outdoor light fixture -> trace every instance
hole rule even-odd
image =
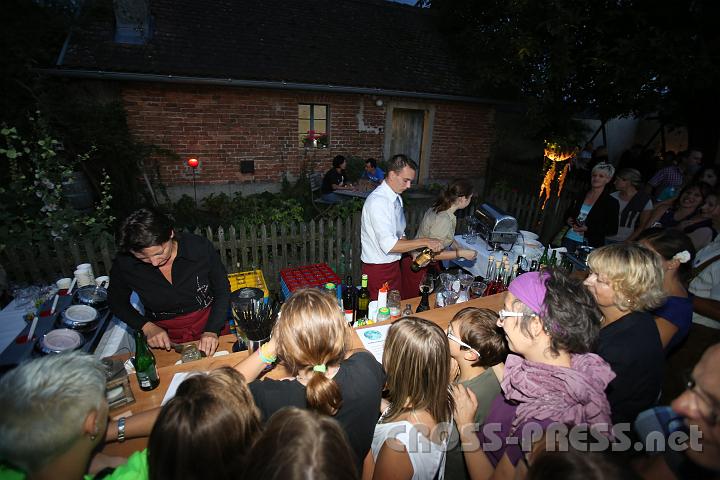
[[[382,99],[378,99],[375,101],[375,105],[378,107],[382,107],[384,102],[383,101]]]
[[[544,158],[550,161],[550,166],[546,172],[540,188],[539,197],[546,195],[541,208],[544,208],[551,194],[552,187],[552,183],[558,171],[558,164],[567,161],[576,155],[577,149],[571,148],[569,149],[561,147],[559,144],[546,141],[546,145],[544,151]],[[567,162],[562,168],[558,176],[558,187],[557,196],[560,197],[569,168],[571,162]]]
[[[197,202],[196,179],[196,170],[199,165],[199,161],[198,159],[193,157],[194,158],[189,158],[187,161],[187,165],[192,168],[193,180],[194,198],[196,209],[197,207]]]

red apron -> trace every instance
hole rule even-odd
[[[417,297],[420,295],[419,286],[426,275],[428,267],[426,266],[422,268],[417,272],[412,271],[411,266],[413,260],[410,255],[404,255],[401,260],[402,286],[400,293],[403,300]]]
[[[206,308],[174,317],[170,319],[155,321],[153,323],[166,330],[171,341],[175,343],[184,343],[199,340],[202,333],[205,332],[205,327],[207,323],[211,309],[211,306]]]
[[[377,300],[379,290],[386,281],[389,285],[391,290],[401,290],[401,281],[400,260],[394,262],[385,264],[372,264],[362,263],[362,273],[368,275],[368,288],[371,300]]]

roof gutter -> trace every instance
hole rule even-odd
[[[430,100],[434,100],[484,104],[507,105],[514,105],[518,102],[513,102],[487,98],[408,91],[368,87],[355,87],[279,81],[272,81],[225,79],[206,77],[197,77],[151,74],[114,72],[98,70],[50,69],[35,69],[40,73],[55,76],[86,79],[148,82],[195,85],[205,85],[288,90],[293,91],[297,90],[323,92],[392,96]]]

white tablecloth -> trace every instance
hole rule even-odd
[[[487,274],[487,268],[490,255],[494,255],[496,261],[502,258],[504,251],[500,250],[494,251],[487,244],[484,239],[478,237],[475,243],[468,243],[467,239],[463,239],[461,235],[456,235],[455,240],[461,248],[470,249],[477,251],[477,257],[475,261],[465,260],[451,260],[450,262],[455,264],[466,270],[474,276],[481,276],[485,278]],[[542,254],[542,249],[527,249],[523,250],[523,245],[519,242],[511,250],[507,251],[509,261],[511,265],[516,262],[518,254],[523,255],[529,260],[537,260]],[[548,257],[552,254],[552,249],[548,249]],[[566,249],[557,249],[558,253]]]
[[[4,351],[17,337],[20,333],[27,326],[23,316],[27,309],[15,309],[16,302],[14,300],[4,308],[0,313],[0,352]]]

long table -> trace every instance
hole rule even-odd
[[[135,375],[130,375],[130,384],[136,403],[122,406],[110,412],[111,417],[115,418],[149,410],[156,407],[160,406],[171,380],[176,373],[189,371],[205,371],[228,365],[235,365],[248,356],[247,350],[217,357],[206,358],[193,362],[175,365],[181,355],[173,351],[154,350],[160,378],[160,385],[155,389],[148,392],[140,390]],[[499,311],[503,305],[505,293],[474,299],[467,302],[434,309],[419,313],[414,315],[432,321],[445,330],[453,316],[462,309],[470,306],[488,308],[495,311]],[[113,442],[106,445],[102,452],[112,455],[128,456],[134,451],[141,450],[147,446],[147,438],[139,438],[120,443]],[[236,339],[233,335],[221,336],[218,351],[226,350],[232,353],[232,346]],[[282,378],[288,376],[282,367],[277,367],[266,375],[270,378]],[[410,304],[414,311],[421,300],[417,297],[403,301],[403,305]],[[363,348],[362,342],[357,334],[352,337],[352,348]],[[362,327],[358,330],[391,323],[393,321],[386,321],[367,327]]]

